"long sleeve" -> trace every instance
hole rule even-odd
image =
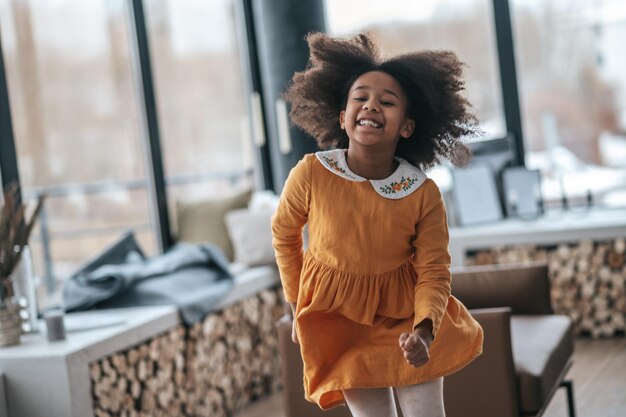
[[[415,312],[414,327],[427,318],[433,322],[433,336],[436,336],[442,321],[451,291],[450,256],[448,249],[449,238],[446,211],[440,192],[436,184],[430,179],[423,184],[425,193],[413,243],[415,251],[411,262],[417,275],[417,282],[415,288]]]
[[[272,240],[286,301],[290,303],[296,302],[298,294],[300,277],[303,261],[303,247],[302,232],[308,218],[310,198],[310,187],[311,155],[307,155],[291,171],[285,183],[278,207],[272,219]]]

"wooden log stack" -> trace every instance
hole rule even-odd
[[[189,327],[180,326],[132,348],[101,359],[90,365],[90,371],[95,417],[119,417],[232,416],[254,400],[281,390],[280,367],[278,351],[278,338],[275,323],[283,312],[282,289],[275,288],[266,290],[228,306],[222,310],[210,313],[204,320]]]
[[[555,247],[546,247],[526,245],[492,248],[471,253],[465,260],[468,265],[502,264],[507,263],[527,263],[537,261],[547,261],[551,282],[551,298],[553,307],[556,313],[569,315],[573,320],[579,334],[588,335],[594,338],[609,337],[626,333],[626,243],[623,237],[611,241],[597,242],[586,240],[573,244],[561,244]]]

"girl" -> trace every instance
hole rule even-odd
[[[439,188],[422,172],[445,157],[459,164],[468,159],[469,152],[460,141],[461,136],[478,134],[477,123],[462,95],[461,64],[452,52],[423,51],[382,60],[366,34],[348,40],[334,39],[318,33],[307,36],[311,58],[306,70],[295,74],[284,98],[291,104],[291,120],[316,139],[320,147],[333,149],[306,155],[290,172],[272,223],[273,241],[286,301],[293,307],[293,341],[299,343],[304,365],[304,397],[325,410],[346,403],[355,417],[397,416],[391,388],[395,387],[404,417],[443,417],[443,377],[461,369],[482,353],[483,331],[461,303],[450,294],[450,282],[447,219]],[[303,255],[302,229],[308,222],[309,246]]]

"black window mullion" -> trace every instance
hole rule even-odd
[[[509,0],[493,0],[493,6],[495,30],[499,62],[500,77],[506,125],[511,139],[513,143],[510,144],[514,151],[514,164],[520,166],[525,166],[524,159],[525,155],[524,147],[520,106],[516,71],[515,56],[511,18],[509,4]]]
[[[18,199],[21,199],[20,184],[13,128],[11,115],[9,95],[3,55],[1,37],[0,39],[0,176],[2,180],[2,189],[4,189],[10,184],[14,183],[18,185]]]
[[[131,26],[131,35],[134,41],[131,49],[134,50],[133,59],[135,75],[138,91],[140,92],[141,114],[143,118],[144,137],[143,139],[149,154],[147,174],[150,186],[149,195],[153,202],[152,207],[153,217],[155,217],[158,241],[161,251],[165,251],[172,245],[173,241],[170,229],[164,170],[158,123],[158,118],[149,50],[149,46],[144,9],[142,0],[130,0],[129,19]]]
[[[251,120],[255,109],[251,108],[250,95],[254,93],[258,94],[260,98],[260,103],[264,102],[263,95],[263,91],[259,66],[259,61],[251,0],[241,0],[236,3],[237,7],[237,21],[240,49],[242,52],[242,60],[245,64],[246,71],[245,78],[248,84],[247,88],[249,109]],[[255,141],[255,148],[257,152],[256,158],[258,162],[257,167],[260,171],[261,180],[265,189],[274,189],[269,146],[268,140],[269,134],[267,127],[267,115],[261,104],[261,111],[263,122],[263,132],[253,132],[254,135],[261,133],[265,138],[265,142],[262,146],[258,146]],[[254,125],[250,127],[254,130]]]

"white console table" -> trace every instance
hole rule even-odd
[[[581,241],[587,239],[596,241],[621,237],[626,237],[626,209],[596,209],[586,212],[567,211],[561,213],[549,212],[543,216],[533,220],[508,219],[497,222],[471,226],[450,228],[450,239],[449,248],[451,255],[452,266],[457,267],[463,266],[467,251],[472,250],[506,246],[529,244],[546,245]]]
[[[89,363],[102,357],[141,342],[178,325],[179,321],[177,309],[173,306],[159,306],[78,313],[82,315],[114,315],[123,319],[124,323],[105,327],[68,333],[65,341],[48,343],[43,333],[22,336],[22,343],[17,346],[0,349],[0,369],[4,374],[5,389],[9,415],[13,417],[27,417],[44,416],[85,417],[93,415],[92,395],[89,374]]]
[[[145,342],[154,337],[177,327],[181,324],[176,306],[166,306],[140,307],[109,310],[100,310],[66,315],[66,323],[70,320],[80,325],[85,320],[75,320],[80,317],[86,318],[93,324],[104,317],[118,323],[93,329],[68,332],[65,341],[48,343],[44,332],[22,336],[21,344],[12,347],[0,348],[0,379],[0,390],[4,381],[5,400],[10,417],[94,417],[94,405],[90,375],[90,363]],[[247,268],[242,265],[231,264],[231,271],[234,275],[234,286],[224,299],[215,305],[214,310],[221,310],[271,287],[275,287],[280,282],[276,266],[263,266]],[[0,392],[0,417],[4,415],[2,411],[2,392]]]

